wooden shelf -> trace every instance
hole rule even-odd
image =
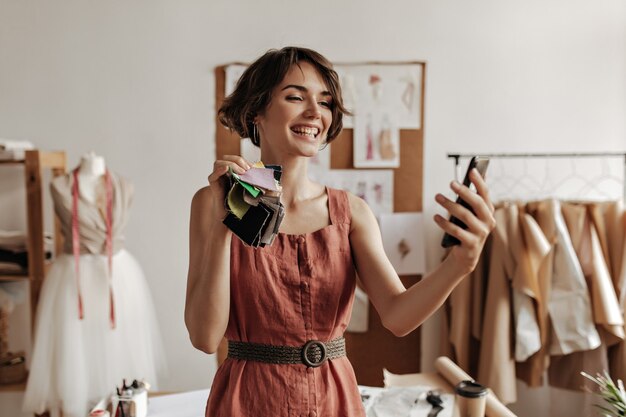
[[[4,393],[5,392],[21,392],[25,391],[26,385],[26,380],[22,382],[14,384],[0,384],[0,392]]]
[[[0,166],[13,166],[23,168],[24,180],[24,185],[26,189],[26,203],[28,268],[24,271],[10,271],[0,272],[0,282],[28,280],[30,289],[31,325],[34,323],[39,296],[44,279],[53,260],[45,260],[46,250],[44,243],[44,206],[43,202],[44,170],[50,170],[53,177],[64,174],[66,170],[66,158],[64,152],[47,152],[36,150],[25,151],[25,160],[0,160]],[[0,384],[0,393],[17,392],[25,391],[26,381],[14,384]],[[60,253],[62,249],[62,242],[59,218],[55,218],[54,226],[55,230],[54,237],[55,253]],[[31,332],[35,327],[31,326]]]
[[[27,270],[22,271],[0,271],[0,282],[17,281],[26,279],[30,279],[30,276]],[[54,261],[54,259],[44,260],[44,275],[48,275],[47,274]]]
[[[66,164],[66,157],[64,152],[60,151],[47,151],[31,150],[26,152],[31,152],[31,155],[35,155],[39,165],[42,168],[49,168],[62,170],[64,173]],[[24,159],[14,160],[0,160],[0,165],[22,165],[27,164],[28,156]]]
[[[21,274],[17,273],[13,273],[11,274],[0,274],[0,282],[6,282],[15,281],[26,280],[30,279],[29,275],[26,273]]]

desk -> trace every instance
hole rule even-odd
[[[209,394],[209,389],[200,390],[159,396],[149,398],[148,413],[148,417],[204,417],[207,399]]]
[[[204,413],[207,399],[209,394],[209,389],[150,397],[148,408],[148,417],[204,417]],[[445,392],[452,393],[452,387],[446,382],[444,378],[435,373],[424,373],[402,376],[394,376],[394,386],[426,385],[443,390]]]
[[[390,387],[405,387],[418,385],[431,387],[439,389],[446,393],[453,393],[453,387],[448,381],[456,382],[467,379],[471,379],[462,369],[457,366],[448,358],[440,357],[435,362],[435,368],[440,372],[436,373],[423,373],[403,375],[384,374],[385,384]],[[204,412],[209,389],[149,398],[149,417],[204,417]],[[500,402],[490,391],[487,397],[487,405],[486,416],[491,417],[517,417]],[[455,417],[459,415],[455,413]]]
[[[446,379],[436,372],[430,373],[422,373],[402,375],[397,375],[384,372],[385,385],[391,387],[426,386],[441,390],[442,392],[452,394],[454,393],[454,388],[450,385]],[[455,409],[453,413],[453,417],[459,417],[459,412]]]

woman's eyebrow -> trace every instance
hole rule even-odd
[[[300,85],[289,84],[282,88],[281,91],[285,90],[289,88],[293,88],[306,93],[309,90],[305,87]],[[328,91],[322,91],[320,94],[320,95],[325,96],[331,96],[331,93]]]

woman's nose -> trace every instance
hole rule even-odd
[[[307,107],[305,111],[305,116],[311,118],[317,118],[321,117],[321,107],[317,102],[311,101]]]

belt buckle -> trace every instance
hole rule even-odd
[[[302,360],[304,364],[308,367],[312,367],[313,368],[321,366],[325,362],[327,358],[327,350],[326,345],[322,342],[318,340],[310,340],[303,346],[302,351]],[[321,350],[321,357],[318,362],[313,362],[308,356],[309,350],[316,346]]]

